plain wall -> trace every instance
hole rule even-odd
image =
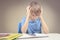
[[[0,0],[0,33],[4,32],[3,33],[5,32],[10,33],[14,33],[18,32],[18,23],[22,21],[20,20],[24,17],[22,16],[26,16],[26,9],[27,5],[32,1],[30,0]],[[41,4],[41,5],[43,9],[43,15],[44,19],[46,22],[48,26],[50,34],[51,33],[60,33],[60,0],[37,0],[38,3]]]

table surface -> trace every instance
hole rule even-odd
[[[46,34],[40,34],[36,33],[35,35],[23,34],[22,36],[17,38],[17,40],[60,40],[60,34],[56,33],[52,33]]]

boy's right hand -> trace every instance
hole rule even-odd
[[[25,9],[27,9],[27,18],[26,19],[30,20],[31,16],[30,9],[29,10],[30,6],[29,6]]]

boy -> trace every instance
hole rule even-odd
[[[21,22],[22,26],[21,30],[23,34],[24,33],[27,33],[28,31],[28,34],[39,33],[41,33],[41,29],[43,29],[44,33],[48,33],[48,29],[47,25],[44,20],[41,14],[41,6],[38,6],[40,5],[36,2],[31,2],[27,7],[27,11],[26,15],[27,13],[26,17],[23,18]]]

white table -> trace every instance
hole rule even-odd
[[[50,33],[48,34],[36,34],[35,36],[33,35],[23,34],[23,36],[17,38],[17,40],[60,40],[60,34],[56,33]],[[37,35],[37,36],[36,37],[36,35]]]

